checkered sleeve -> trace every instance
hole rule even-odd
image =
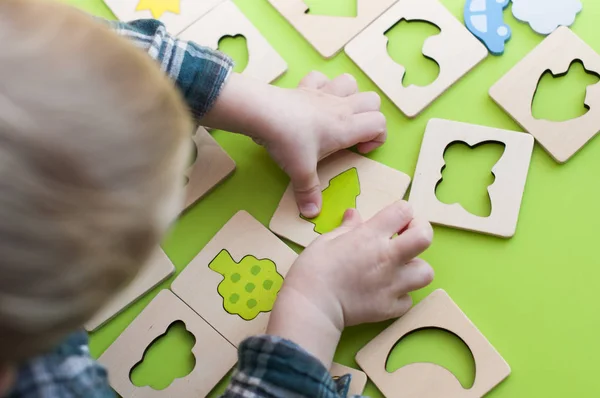
[[[335,380],[331,376],[328,371],[320,361],[292,342],[273,336],[264,335],[246,339],[240,346],[238,354],[239,360],[223,398],[241,398],[276,397],[299,398],[303,397],[318,398],[334,398],[347,397],[351,376],[347,375]]]
[[[161,22],[151,19],[145,19],[128,22],[106,21],[116,33],[131,40],[135,45],[145,51],[158,62],[162,70],[177,84],[193,114],[198,119],[202,118],[212,107],[233,68],[233,61],[226,55],[222,53],[189,41],[180,40],[168,33],[165,27]]]

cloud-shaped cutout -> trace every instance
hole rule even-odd
[[[580,0],[556,0],[552,1],[544,0],[513,0],[512,12],[515,18],[530,25],[533,30],[544,35],[550,34],[560,26],[571,26],[575,21],[577,15],[582,9],[582,4]]]

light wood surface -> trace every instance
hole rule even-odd
[[[159,284],[172,275],[175,271],[175,267],[162,249],[159,246],[146,265],[140,271],[134,280],[111,300],[106,306],[89,321],[85,324],[85,329],[90,332],[96,330],[102,326]]]
[[[185,40],[190,40],[213,49],[217,49],[220,39],[226,36],[242,35],[246,38],[248,49],[248,63],[242,74],[255,78],[266,83],[270,83],[282,75],[287,69],[287,64],[284,60],[261,34],[258,30],[245,16],[233,2],[227,1],[216,7],[178,36]]]
[[[350,396],[358,395],[362,395],[366,385],[367,381],[367,375],[363,372],[359,370],[343,365],[337,363],[333,363],[330,369],[330,373],[334,378],[341,377],[349,373],[352,377],[348,394]]]
[[[410,184],[410,177],[401,172],[365,157],[343,149],[321,161],[318,166],[318,173],[321,183],[321,190],[327,188],[331,179],[351,168],[356,168],[359,175],[360,193],[356,200],[357,209],[365,221],[369,219],[385,207],[403,198]],[[290,240],[295,243],[305,247],[320,236],[315,230],[315,225],[301,217],[294,196],[293,188],[290,184],[284,194],[270,222],[270,229],[278,235]]]
[[[228,313],[224,308],[223,298],[216,289],[225,277],[210,269],[209,265],[221,251],[226,250],[231,256],[235,262],[240,262],[246,255],[251,255],[259,259],[269,259],[275,263],[278,273],[284,277],[297,257],[296,253],[274,235],[264,226],[245,211],[240,211],[225,225],[183,271],[172,284],[172,291],[210,324],[232,344],[237,347],[241,341],[250,336],[265,333],[270,313],[261,313],[252,320],[246,321],[238,315]]]
[[[509,366],[495,349],[477,328],[443,290],[436,290],[405,315],[399,319],[358,352],[355,360],[387,398],[439,398],[478,398],[484,396],[507,377],[511,371]],[[476,373],[473,386],[466,391],[452,373],[440,366],[432,363],[415,363],[407,365],[392,373],[387,372],[386,363],[391,351],[400,340],[412,332],[423,328],[439,328],[453,333],[464,341],[471,351],[475,362]]]
[[[209,11],[223,0],[156,0],[152,3],[168,2],[175,5],[179,4],[179,13],[167,11],[156,17],[148,10],[135,11],[142,0],[104,0],[107,5],[119,20],[127,22],[132,20],[141,19],[150,19],[154,18],[159,20],[165,24],[167,31],[173,35],[177,35]]]
[[[236,166],[233,160],[202,126],[196,132],[192,138],[197,150],[197,157],[195,162],[188,170],[187,177],[190,178],[186,188],[187,190],[185,207],[188,208],[204,196],[235,171]]]
[[[409,117],[416,116],[463,76],[488,56],[488,49],[478,40],[437,0],[403,0],[398,2],[348,44],[345,49],[346,53],[379,87],[401,111]],[[422,54],[436,61],[440,68],[439,76],[432,84],[423,87],[414,85],[404,87],[402,82],[406,69],[391,58],[387,51],[388,39],[384,34],[401,20],[429,22],[441,28],[441,33],[427,39],[423,46]]]
[[[528,132],[532,134],[544,149],[560,164],[568,160],[596,135],[600,128],[600,84],[595,84],[588,87],[586,92],[585,103],[590,109],[586,114],[577,118],[560,122],[534,118],[532,114],[532,104],[539,80],[548,69],[555,75],[565,74],[574,60],[581,60],[587,70],[600,74],[600,56],[580,38],[568,28],[560,27],[533,50],[491,88],[489,94],[508,114]]]
[[[335,55],[354,37],[398,0],[357,0],[357,17],[342,17],[307,14],[309,7],[301,0],[268,0],[290,24],[325,58],[329,58]]]
[[[439,119],[431,119],[427,126],[418,161],[409,201],[413,206],[415,213],[434,223],[508,238],[515,234],[523,194],[530,164],[534,141],[529,134]],[[506,145],[502,156],[492,169],[495,179],[493,184],[487,188],[491,202],[491,213],[489,217],[481,217],[468,213],[459,203],[449,204],[442,203],[436,196],[435,190],[438,183],[442,178],[442,170],[445,164],[444,155],[445,149],[454,142],[463,142],[472,147],[485,142],[498,142]]]
[[[168,290],[163,290],[157,296],[107,350],[99,359],[100,363],[108,369],[110,383],[117,393],[126,398],[160,398],[164,397],[193,398],[206,396],[237,362],[237,350],[183,302]],[[188,331],[194,335],[196,342],[192,350],[196,360],[195,367],[189,375],[176,380],[164,390],[158,391],[148,387],[136,387],[130,380],[130,370],[142,360],[146,348],[156,339],[165,333],[171,324],[177,321],[182,321]]]

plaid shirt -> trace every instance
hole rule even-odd
[[[229,398],[287,397],[334,398],[347,396],[351,376],[347,375],[334,381],[321,362],[293,343],[273,336],[257,336],[245,340],[239,347],[239,360],[224,397]],[[225,55],[190,42],[181,41],[168,34],[160,22],[153,20],[141,20],[129,23],[107,22],[117,33],[130,39],[159,63],[161,68],[177,85],[183,94],[193,114],[199,119],[211,108],[232,69],[232,60]],[[88,336],[84,331],[74,334],[52,352],[29,361],[20,367],[16,383],[8,398],[80,398],[114,398],[115,394],[108,384],[107,373],[90,355],[88,347]]]

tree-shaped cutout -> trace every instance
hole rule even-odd
[[[444,371],[451,372],[465,389],[471,388],[475,380],[475,362],[471,351],[462,339],[454,334],[443,329],[433,328],[417,329],[408,334],[398,341],[387,358],[386,367],[387,372],[392,373],[405,366],[414,363],[433,363],[442,367]]]
[[[351,208],[356,208],[356,200],[360,193],[360,185],[357,168],[351,168],[331,179],[329,185],[322,193],[323,201],[321,213],[316,217],[312,219],[308,219],[302,216],[301,217],[315,225],[314,231],[320,234],[325,234],[335,229],[341,224],[345,211]]]
[[[358,14],[358,0],[303,0],[308,7],[307,14],[315,15],[330,16],[355,18]]]
[[[249,52],[246,37],[240,34],[233,36],[223,36],[219,41],[218,46],[218,50],[230,56],[234,61],[235,65],[233,71],[241,74],[247,67],[249,60]]]
[[[191,350],[192,350],[196,342],[194,335],[187,330],[185,324],[180,321],[176,321],[169,326],[165,333],[153,341],[146,349],[142,358],[131,370],[130,375],[131,382],[136,386],[141,387],[148,386],[155,390],[163,390],[170,386],[177,379],[182,378],[190,374],[196,365],[196,359]]]
[[[425,21],[409,21],[402,19],[385,32],[388,42],[387,47],[388,55],[397,63],[405,68],[405,73],[402,80],[402,84],[405,88],[411,85],[420,86],[426,86],[431,84],[437,79],[440,69],[437,62],[423,54],[423,48],[426,38],[437,35],[441,32],[440,28],[433,24]]]
[[[554,75],[549,69],[540,77],[532,103],[532,114],[534,118],[560,122],[577,118],[584,115],[589,111],[589,107],[585,104],[586,90],[591,85],[597,84],[600,80],[600,76],[594,72],[586,70],[582,62],[578,60],[574,60],[570,65],[566,72],[556,75]]]
[[[227,250],[222,250],[209,265],[210,269],[222,275],[224,280],[218,285],[217,290],[219,294],[223,299],[224,310],[233,315],[238,315],[245,320],[251,320],[255,318],[262,312],[271,312],[284,278],[278,273],[275,263],[268,259],[258,259],[251,255],[245,256],[239,263],[235,262]]]
[[[147,10],[151,12],[153,18],[158,19],[166,12],[170,12],[174,14],[180,14],[180,4],[181,0],[140,0],[136,8],[136,11],[143,11]]]
[[[494,166],[501,158],[505,149],[505,144],[497,142],[487,142],[471,147],[463,142],[453,142],[447,147],[444,154],[445,165],[442,170],[442,180],[439,181],[435,192],[438,199],[442,202],[448,204],[459,203],[464,209],[472,214],[482,217],[490,217],[492,204],[487,188],[494,183],[495,177],[491,171]]]

